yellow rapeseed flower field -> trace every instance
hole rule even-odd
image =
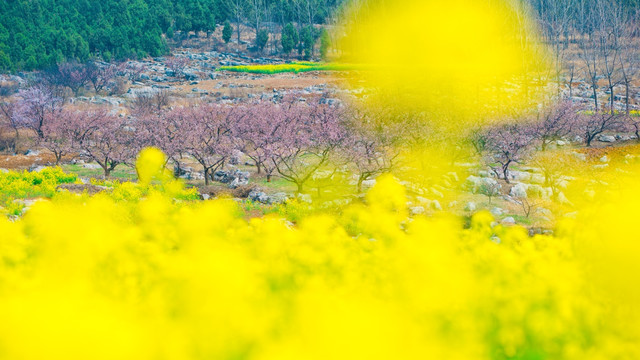
[[[477,213],[466,230],[457,218],[446,216],[408,220],[404,188],[392,177],[382,177],[368,194],[365,205],[352,205],[341,215],[315,215],[302,219],[294,229],[277,216],[244,220],[237,205],[229,200],[186,202],[175,200],[181,185],[161,175],[162,155],[156,150],[148,150],[140,156],[138,170],[142,181],[124,195],[100,194],[92,197],[60,193],[51,200],[38,202],[17,222],[0,219],[0,358],[7,359],[376,359],[413,358],[462,359],[634,359],[640,356],[637,305],[640,293],[634,283],[638,273],[635,215],[631,205],[640,199],[640,187],[628,186],[596,212],[585,209],[577,219],[562,224],[556,236],[528,236],[523,228],[494,226],[490,213]]]

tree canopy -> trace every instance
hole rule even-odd
[[[337,0],[170,0],[17,0],[0,2],[0,72],[47,68],[64,61],[74,60],[82,62],[93,56],[101,57],[106,60],[136,58],[147,56],[158,56],[168,51],[162,34],[172,35],[175,31],[203,31],[208,33],[216,29],[216,23],[247,21],[257,9],[270,16],[259,16],[264,22],[279,23],[283,26],[291,21],[299,24],[324,23],[342,1]]]

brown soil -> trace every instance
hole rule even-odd
[[[331,74],[316,72],[309,72],[307,73],[293,74],[287,73],[270,75],[236,74],[232,74],[222,78],[214,80],[201,80],[197,85],[190,85],[186,83],[178,86],[182,93],[191,93],[194,88],[206,91],[211,94],[220,93],[223,95],[245,95],[248,93],[260,93],[273,91],[273,89],[283,90],[284,89],[301,89],[312,86],[328,84],[337,84],[340,80],[336,78]],[[236,85],[232,89],[228,85]]]
[[[55,157],[51,154],[42,152],[36,156],[16,155],[0,155],[0,168],[8,169],[13,170],[20,170],[27,169],[34,165],[50,165],[55,163]]]
[[[101,186],[94,185],[90,184],[62,184],[57,187],[57,190],[66,190],[70,192],[80,194],[86,192],[90,195],[93,195],[102,192],[106,191],[110,191],[111,189]]]

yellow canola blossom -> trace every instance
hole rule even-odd
[[[466,230],[458,219],[448,216],[407,218],[405,189],[390,177],[382,177],[368,195],[364,204],[350,206],[340,215],[310,215],[293,227],[275,216],[244,221],[236,204],[228,199],[193,203],[174,200],[176,185],[153,188],[132,184],[127,195],[102,194],[92,197],[67,194],[36,203],[18,222],[0,221],[0,359],[350,359],[431,358],[446,359],[634,359],[638,357],[637,290],[633,287],[638,247],[632,236],[633,215],[620,214],[616,208],[640,198],[637,189],[611,201],[610,213],[597,218],[587,210],[573,223],[566,223],[558,236],[528,236],[523,228],[495,226],[490,213],[477,213]],[[139,169],[156,167],[141,163]]]
[[[376,104],[385,103],[401,114],[426,112],[428,122],[442,126],[464,129],[465,125],[477,125],[479,121],[488,121],[525,110],[539,102],[544,95],[550,68],[549,52],[538,36],[538,30],[525,2],[506,0],[364,0],[353,1],[343,17],[344,29],[339,45],[345,60],[359,64],[370,70],[355,72],[352,86],[373,89],[370,100]]]

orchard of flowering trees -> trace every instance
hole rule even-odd
[[[5,150],[13,150],[5,139],[32,141],[54,155],[56,164],[77,155],[97,163],[108,177],[119,164],[131,165],[140,149],[150,146],[160,148],[167,156],[167,162],[178,168],[197,163],[207,185],[214,179],[214,174],[229,164],[239,153],[250,159],[257,172],[270,181],[276,176],[295,185],[297,192],[302,192],[321,178],[337,174],[350,176],[359,193],[362,189],[362,183],[379,175],[400,168],[404,151],[414,147],[416,139],[422,139],[434,144],[440,138],[448,136],[460,138],[459,134],[448,135],[424,125],[424,120],[389,121],[385,109],[362,106],[356,102],[328,102],[325,96],[302,98],[294,94],[277,101],[260,101],[232,104],[201,103],[169,108],[166,93],[148,97],[147,101],[133,101],[130,116],[116,116],[100,109],[80,109],[68,106],[48,87],[39,86],[19,91],[13,100],[0,104],[0,137]],[[544,151],[558,140],[591,146],[602,134],[614,132],[638,132],[638,117],[608,112],[590,113],[570,102],[560,102],[540,109],[505,125],[497,124],[474,130],[466,140],[494,171],[495,176],[509,182],[511,168],[528,160],[535,150]]]
[[[568,101],[545,107],[531,114],[519,117],[516,122],[510,122],[505,125],[496,125],[474,131],[471,141],[479,155],[482,155],[497,177],[509,182],[509,171],[512,166],[530,159],[536,150],[544,153],[552,143],[559,141],[566,143],[572,142],[590,148],[599,137],[608,133],[635,133],[635,140],[640,141],[637,130],[639,121],[637,115],[614,112],[602,111],[596,112],[586,111],[581,107]]]
[[[266,176],[268,182],[275,175],[294,184],[301,193],[320,170],[344,171],[349,168],[359,180],[358,184],[372,176],[389,170],[393,158],[397,157],[397,152],[393,151],[385,133],[380,131],[381,122],[374,126],[369,120],[363,122],[349,121],[349,112],[344,105],[329,104],[324,97],[300,98],[292,95],[279,102],[265,101],[233,105],[203,103],[173,108],[145,106],[134,102],[131,116],[114,116],[103,110],[75,109],[63,106],[63,102],[44,88],[37,87],[19,92],[15,101],[3,104],[2,121],[5,134],[25,134],[40,147],[49,150],[55,157],[56,164],[66,157],[81,156],[99,164],[107,177],[120,164],[130,165],[141,148],[152,146],[159,148],[167,155],[168,160],[179,168],[186,158],[198,163],[207,184],[212,180],[216,171],[223,168],[239,151],[251,160],[258,173]]]

